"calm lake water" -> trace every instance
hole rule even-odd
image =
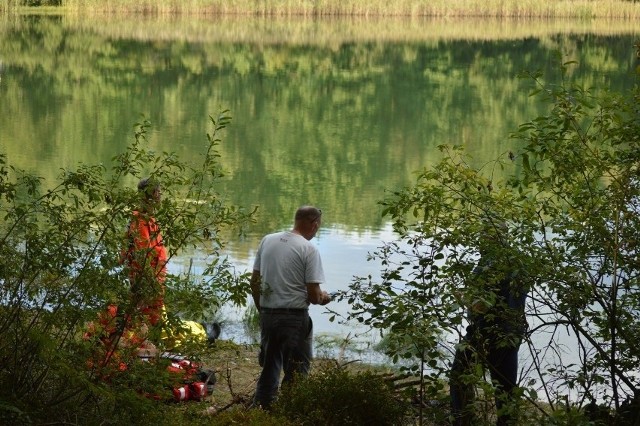
[[[528,96],[532,82],[517,78],[518,72],[542,70],[551,82],[559,79],[558,63],[572,60],[568,75],[586,87],[624,91],[638,83],[633,71],[638,64],[633,47],[640,33],[633,25],[618,22],[402,21],[316,21],[231,19],[41,16],[0,16],[0,151],[8,156],[10,164],[33,171],[51,182],[63,167],[73,167],[79,162],[106,164],[133,139],[133,125],[144,115],[152,125],[149,141],[157,150],[174,151],[186,160],[201,152],[209,130],[208,116],[229,108],[234,121],[222,136],[221,157],[227,174],[221,189],[233,204],[259,207],[258,221],[245,238],[229,242],[227,253],[241,270],[249,270],[258,240],[267,232],[289,228],[294,210],[301,204],[315,204],[324,210],[323,228],[315,241],[323,257],[329,291],[345,288],[353,276],[375,275],[379,266],[367,261],[367,253],[394,237],[377,204],[387,192],[412,183],[415,171],[433,164],[439,157],[436,147],[441,144],[463,144],[477,165],[517,148],[508,135],[521,124],[544,112],[543,105]],[[359,330],[330,323],[322,308],[312,307],[317,332],[352,336]],[[177,270],[194,253],[184,253],[171,266]]]

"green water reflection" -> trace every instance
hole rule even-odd
[[[515,77],[521,70],[538,70],[557,76],[556,49],[563,53],[563,60],[577,60],[569,73],[586,86],[625,90],[637,82],[631,73],[637,63],[632,46],[638,34],[625,28],[618,32],[562,31],[557,22],[541,34],[534,24],[500,23],[495,37],[469,37],[469,23],[372,22],[370,29],[358,27],[340,39],[340,29],[351,28],[343,22],[301,23],[258,21],[173,21],[128,19],[99,21],[58,16],[12,16],[0,21],[0,149],[13,165],[29,169],[52,181],[62,167],[72,167],[79,162],[107,163],[133,138],[133,125],[143,114],[153,125],[149,139],[152,146],[190,159],[204,148],[209,115],[228,108],[235,119],[223,137],[222,162],[228,174],[221,189],[232,202],[246,206],[260,205],[258,221],[245,241],[231,241],[233,255],[246,260],[262,233],[288,226],[294,207],[307,203],[319,204],[326,213],[325,227],[358,233],[385,228],[377,202],[390,190],[412,183],[413,172],[436,161],[438,144],[463,144],[480,164],[514,148],[508,134],[543,110],[528,94],[529,83]],[[312,42],[322,33],[332,34],[325,42]],[[385,32],[391,35],[376,37],[363,35]],[[303,34],[294,40],[287,39],[287,34]]]

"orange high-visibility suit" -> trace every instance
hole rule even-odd
[[[133,216],[127,231],[129,246],[124,259],[129,269],[129,275],[134,306],[147,318],[150,325],[154,326],[161,320],[164,304],[164,283],[166,276],[166,265],[168,260],[167,251],[163,243],[161,232],[155,218],[142,212],[134,211]]]

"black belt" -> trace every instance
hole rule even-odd
[[[278,314],[278,313],[282,314],[293,313],[304,313],[308,312],[308,308],[271,308],[261,307],[261,312]]]

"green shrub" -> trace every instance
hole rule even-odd
[[[242,409],[236,409],[234,410],[224,411],[212,417],[209,424],[219,426],[235,425],[252,426],[292,426],[295,424],[290,422],[287,418],[277,414],[268,412],[260,409],[252,409],[248,410]]]
[[[190,247],[207,246],[214,260],[206,264],[200,280],[170,274],[165,284],[169,315],[177,315],[172,309],[193,314],[214,309],[224,303],[244,304],[248,290],[245,282],[234,274],[228,263],[216,257],[224,245],[222,230],[241,226],[251,216],[238,207],[228,205],[214,187],[222,172],[218,160],[219,133],[229,123],[230,117],[224,111],[218,118],[211,118],[214,133],[208,135],[199,164],[186,164],[170,153],[156,153],[145,139],[149,122],[138,123],[134,140],[124,153],[114,158],[111,167],[82,165],[75,170],[63,170],[58,180],[51,182],[8,165],[6,156],[0,152],[0,367],[0,424],[70,423],[75,424],[159,424],[167,407],[143,395],[166,394],[172,380],[164,374],[165,366],[132,362],[125,374],[109,377],[108,383],[89,370],[88,363],[96,342],[83,339],[88,323],[95,320],[108,304],[115,303],[125,308],[131,299],[127,275],[119,263],[125,242],[124,233],[132,211],[138,204],[138,192],[130,187],[144,176],[153,176],[163,187],[163,200],[156,213],[157,221],[162,224],[164,241],[172,255]],[[181,352],[191,357],[194,353]]]
[[[274,407],[274,412],[297,422],[307,425],[321,425],[325,426],[336,425],[395,425],[402,424],[404,416],[408,408],[406,404],[396,396],[392,387],[381,377],[371,372],[351,373],[341,368],[326,368],[305,379],[297,381],[294,385],[284,387],[278,400]]]
[[[633,401],[640,393],[636,372],[640,369],[640,342],[634,330],[640,329],[640,288],[638,281],[640,250],[637,237],[640,226],[640,92],[637,86],[628,93],[619,94],[588,89],[570,80],[569,62],[560,65],[562,81],[559,85],[546,82],[539,73],[524,73],[535,84],[533,91],[550,104],[546,113],[520,126],[513,136],[517,143],[494,161],[475,167],[462,147],[441,145],[442,161],[420,172],[414,185],[395,192],[382,202],[384,215],[390,216],[399,239],[386,243],[370,255],[383,266],[379,277],[365,276],[354,279],[346,296],[353,312],[351,317],[373,328],[397,332],[404,338],[384,351],[391,356],[411,360],[408,344],[420,349],[447,348],[441,351],[432,350],[414,362],[417,371],[423,371],[421,363],[428,362],[423,379],[432,384],[448,376],[454,345],[430,331],[437,330],[455,336],[464,332],[466,312],[480,301],[496,301],[493,289],[479,289],[470,284],[479,254],[485,250],[486,224],[492,222],[501,243],[491,248],[491,257],[517,273],[522,285],[529,286],[526,312],[529,325],[526,344],[521,347],[523,358],[521,385],[523,396],[541,406],[538,394],[547,396],[551,410],[538,409],[554,424],[577,424],[582,421],[584,404],[596,401],[610,411],[628,401],[622,416],[634,416]],[[483,375],[476,374],[477,384],[488,391]],[[505,179],[497,180],[495,170],[503,170]],[[567,394],[578,396],[573,402],[561,397]],[[594,421],[605,415],[598,409]],[[575,364],[563,361],[574,356]],[[500,231],[506,224],[508,232]]]

